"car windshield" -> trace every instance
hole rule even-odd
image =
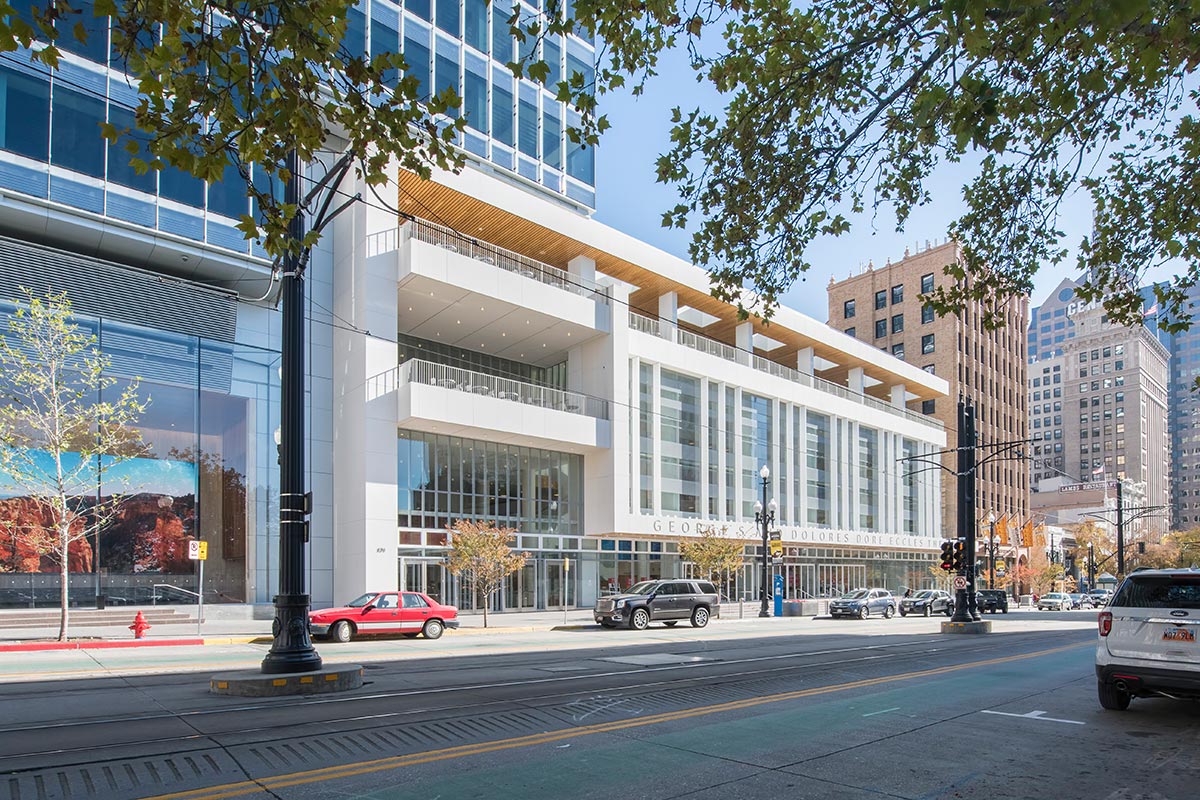
[[[347,603],[347,607],[364,607],[377,597],[377,593],[367,593]]]
[[[651,593],[658,584],[658,581],[644,581],[634,585],[627,590],[628,594],[645,595]]]
[[[920,599],[933,597],[935,593],[931,590],[924,590],[916,593],[914,597]]]
[[[842,595],[840,599],[862,599],[867,597],[868,592],[865,588],[848,592]]]

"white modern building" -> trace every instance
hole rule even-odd
[[[755,502],[762,497],[760,470],[766,465],[786,553],[783,571],[789,598],[817,596],[860,585],[919,586],[930,582],[929,565],[940,543],[938,470],[908,459],[929,456],[946,442],[941,424],[904,406],[907,401],[945,396],[945,381],[785,307],[769,323],[739,321],[734,307],[711,298],[705,272],[511,183],[470,170],[429,183],[401,174],[400,204],[415,216],[401,223],[381,209],[360,206],[339,220],[333,278],[333,377],[333,597],[346,598],[366,588],[416,588],[470,607],[472,600],[455,592],[443,567],[448,525],[460,517],[494,521],[518,530],[517,546],[532,556],[498,601],[503,610],[589,605],[599,593],[645,578],[688,574],[677,543],[710,525],[746,542],[746,566],[728,591],[753,596],[757,590]]]

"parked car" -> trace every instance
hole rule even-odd
[[[873,614],[881,615],[889,620],[896,612],[897,607],[895,599],[889,590],[877,588],[867,589],[863,588],[848,592],[830,602],[829,610],[832,617],[836,618],[844,616],[866,619]]]
[[[901,616],[906,616],[911,613],[926,616],[936,613],[947,613],[953,601],[950,594],[942,590],[931,589],[920,591],[910,597],[901,598],[899,605],[899,612]]]
[[[1037,604],[1037,610],[1058,610],[1063,611],[1072,609],[1072,600],[1068,594],[1060,593],[1049,593],[1040,597]]]
[[[625,592],[600,598],[594,606],[594,620],[605,628],[614,628],[624,623],[635,630],[643,630],[652,622],[661,621],[670,628],[682,620],[690,620],[691,625],[698,628],[706,626],[711,617],[719,615],[719,595],[715,586],[709,581],[679,580],[652,580],[638,583]]]
[[[1093,603],[1094,607],[1100,607],[1106,604],[1112,597],[1112,592],[1107,589],[1094,589],[1088,593]]]
[[[457,607],[439,603],[421,592],[370,592],[361,596],[341,607],[314,611],[309,614],[310,630],[313,635],[326,637],[333,641],[346,643],[356,635],[390,633],[399,633],[411,638],[420,634],[429,639],[438,639],[446,629],[457,629],[460,625]]]
[[[1094,604],[1090,595],[1081,593],[1068,593],[1071,600],[1073,609],[1093,608]]]
[[[1167,696],[1174,698],[1200,699],[1200,652],[1197,648],[1197,633],[1200,629],[1200,570],[1146,570],[1133,573],[1122,582],[1108,604],[1098,615],[1098,639],[1095,662],[1099,702],[1104,709],[1125,711],[1133,697]]]
[[[986,589],[980,590],[977,594],[977,605],[978,609],[981,614],[986,612],[994,614],[998,612],[1008,614],[1008,596],[1006,592],[1002,590]]]

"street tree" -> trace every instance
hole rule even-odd
[[[140,398],[136,378],[114,390],[117,379],[106,373],[110,362],[96,347],[96,338],[71,321],[71,305],[65,293],[47,293],[44,297],[26,289],[9,319],[8,332],[0,337],[0,487],[11,505],[16,499],[32,508],[14,527],[13,546],[34,555],[47,554],[57,563],[60,581],[59,641],[68,639],[69,576],[72,554],[90,539],[98,541],[107,523],[119,514],[124,487],[115,467],[147,452],[136,424],[149,402]]]
[[[496,593],[503,585],[506,578],[524,566],[530,555],[526,552],[514,552],[509,544],[515,539],[516,530],[511,528],[497,527],[494,523],[466,520],[459,520],[449,527],[450,549],[447,559],[447,567],[452,574],[458,577],[469,596],[481,602],[483,613],[484,627],[488,627],[488,609]]]
[[[808,268],[812,244],[850,233],[860,213],[871,227],[892,214],[901,231],[914,211],[944,191],[934,179],[947,163],[968,175],[961,188],[965,210],[948,231],[962,246],[962,259],[945,267],[949,280],[925,298],[939,313],[958,312],[968,300],[983,302],[985,324],[998,325],[1005,298],[1030,291],[1038,269],[1061,268],[1071,244],[1079,244],[1075,266],[1087,272],[1081,298],[1102,301],[1114,323],[1141,324],[1140,278],[1148,268],[1169,263],[1177,277],[1157,290],[1163,326],[1174,330],[1191,317],[1183,296],[1200,274],[1200,126],[1196,122],[1200,5],[1170,0],[1039,2],[872,0],[637,2],[573,0],[574,22],[605,43],[596,91],[602,92],[632,76],[636,91],[656,72],[665,48],[685,48],[696,78],[719,92],[721,108],[677,107],[671,111],[670,149],[657,160],[657,179],[677,188],[680,202],[663,215],[663,226],[691,229],[690,256],[710,269],[717,296],[765,314]],[[1090,198],[1094,231],[1077,243],[1063,240],[1063,201],[1078,192]]]
[[[741,568],[743,562],[744,542],[727,537],[728,526],[723,526],[719,529],[712,525],[706,525],[700,529],[697,537],[680,540],[679,548],[681,557],[685,560],[693,563],[696,577],[715,580],[726,585],[728,576]]]

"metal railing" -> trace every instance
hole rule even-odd
[[[449,228],[424,220],[416,219],[407,221],[400,227],[367,236],[367,257],[378,255],[398,249],[406,236],[498,267],[525,278],[538,281],[575,294],[593,299],[606,305],[610,302],[607,288],[581,276],[572,275],[567,271],[495,245],[467,237]]]
[[[486,373],[458,368],[419,359],[410,359],[396,368],[371,379],[377,391],[389,386],[394,387],[407,383],[427,384],[466,393],[572,413],[604,420],[610,419],[609,400],[580,393],[533,384]]]
[[[664,338],[689,348],[758,370],[809,387],[932,427],[942,429],[942,424],[936,419],[850,389],[814,375],[809,375],[798,370],[714,339],[682,329],[666,321],[654,318],[631,310],[629,316],[629,325],[632,329]],[[669,335],[663,336],[665,330]]]

